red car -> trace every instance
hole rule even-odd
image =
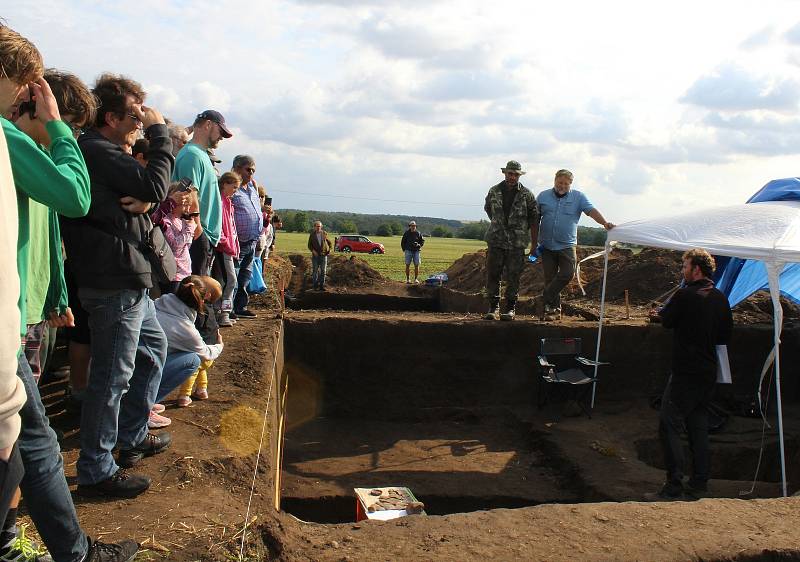
[[[354,234],[346,234],[335,238],[334,250],[347,253],[352,252],[358,252],[376,254],[385,254],[385,247],[381,244],[370,241],[366,236]]]

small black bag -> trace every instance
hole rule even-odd
[[[146,240],[140,241],[130,236],[128,232],[122,233],[105,224],[86,219],[89,224],[98,229],[122,240],[127,243],[142,254],[150,264],[154,282],[166,284],[172,282],[177,274],[177,264],[173,253],[166,240],[160,227],[155,226],[148,220],[150,227]]]

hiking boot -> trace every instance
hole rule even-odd
[[[230,327],[234,325],[235,321],[231,319],[229,311],[224,311],[219,313],[217,321],[219,327]]]
[[[160,429],[166,427],[170,425],[172,420],[169,418],[158,414],[153,411],[149,412],[148,425],[148,429]]]
[[[133,498],[146,491],[149,487],[151,482],[150,478],[144,475],[133,473],[129,473],[120,469],[112,476],[98,483],[86,485],[79,484],[77,490],[79,494],[89,496],[105,496],[127,498]]]
[[[684,489],[682,483],[667,481],[657,493],[651,493],[645,494],[645,501],[679,501],[684,499]]]
[[[247,310],[248,309],[243,309],[243,310],[236,312],[236,317],[239,318],[244,319],[248,319],[257,318],[257,315],[251,311]]]
[[[500,313],[499,298],[498,300],[493,300],[490,304],[488,312],[485,314],[484,319],[489,320],[498,320]]]
[[[86,556],[83,562],[132,562],[139,549],[139,545],[134,541],[128,539],[115,543],[103,543],[99,541],[93,541],[88,536],[89,548]]]
[[[708,497],[709,493],[707,483],[697,484],[699,483],[694,483],[690,480],[684,488],[683,491],[684,495],[687,500],[694,501],[707,497]]]
[[[148,433],[142,442],[130,449],[120,449],[117,462],[122,468],[130,468],[146,457],[152,456],[161,452],[168,448],[171,442],[171,437],[169,433],[164,432],[157,435],[152,433]]]
[[[45,549],[32,541],[26,536],[27,525],[22,524],[19,528],[19,534],[4,548],[0,550],[0,562],[53,562],[52,558]]]

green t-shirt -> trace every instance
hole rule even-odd
[[[50,267],[49,212],[48,207],[29,199],[29,229],[30,233],[29,254],[29,275],[27,281],[27,324],[35,324],[43,320],[47,311],[44,310],[50,281]]]
[[[177,155],[172,177],[173,181],[177,181],[185,177],[189,178],[198,189],[199,209],[202,228],[209,239],[212,246],[216,246],[219,242],[221,234],[222,220],[221,202],[217,177],[207,152],[197,144],[190,142],[185,145]]]

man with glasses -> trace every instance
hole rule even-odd
[[[148,205],[162,201],[166,196],[173,163],[170,138],[163,117],[156,109],[144,106],[145,93],[140,84],[123,76],[103,74],[92,90],[99,103],[93,128],[81,135],[79,141],[92,181],[92,200],[87,219],[64,220],[64,238],[71,271],[74,275],[81,303],[88,314],[91,339],[91,369],[82,409],[81,428],[81,450],[77,465],[79,493],[134,498],[148,489],[151,481],[147,476],[124,472],[145,457],[160,452],[169,446],[171,439],[168,433],[150,434],[146,423],[159,386],[167,349],[166,338],[157,320],[149,291],[153,286],[153,267],[141,248],[153,227],[149,216],[120,207],[120,198],[131,197]],[[143,130],[149,141],[146,167],[142,167],[124,148],[133,144]],[[117,462],[111,454],[115,446],[120,447]]]
[[[247,309],[249,298],[247,288],[252,277],[255,249],[260,235],[264,227],[264,218],[258,193],[258,188],[253,178],[256,168],[254,159],[247,155],[238,155],[234,158],[232,171],[238,173],[242,179],[240,187],[233,196],[232,200],[236,230],[239,243],[239,257],[237,261],[237,287],[233,303],[233,318],[255,318],[256,314]]]
[[[486,237],[488,246],[487,257],[487,295],[489,302],[489,310],[485,316],[487,320],[499,319],[509,321],[514,319],[519,287],[519,281],[525,261],[525,248],[530,240],[532,253],[536,249],[536,226],[538,225],[539,213],[536,200],[532,193],[519,182],[520,175],[525,174],[519,162],[512,160],[500,171],[505,175],[505,180],[492,187],[486,197],[484,208],[491,222]],[[504,269],[506,277],[506,286],[505,290],[506,306],[505,312],[500,315],[500,282]]]
[[[232,134],[225,124],[225,119],[217,110],[205,110],[197,116],[192,126],[192,139],[180,151],[177,156],[173,173],[173,181],[178,181],[183,178],[189,178],[198,189],[200,220],[203,233],[194,240],[190,248],[193,274],[209,275],[212,264],[213,248],[219,243],[222,223],[222,207],[215,170],[212,164],[208,151],[215,149],[223,138],[230,138]]]

